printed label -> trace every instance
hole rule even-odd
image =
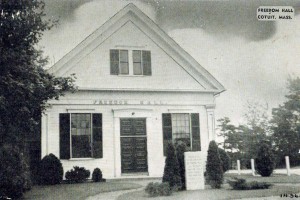
[[[259,6],[261,7],[257,8],[257,19],[260,21],[268,21],[285,20],[290,20],[294,19],[294,8],[290,6]]]

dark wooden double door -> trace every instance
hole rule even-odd
[[[120,120],[121,150],[121,173],[125,173],[148,172],[147,155],[147,146],[146,123],[146,118],[123,118]]]

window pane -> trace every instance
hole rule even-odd
[[[133,71],[134,75],[142,75],[142,72],[141,63],[133,63]]]
[[[181,114],[172,114],[172,134],[173,142],[176,143],[180,141],[186,143],[187,147],[190,147],[190,121],[189,114],[184,114],[179,113]]]
[[[120,63],[120,74],[129,74],[129,68],[128,63]]]
[[[134,50],[133,53],[133,62],[135,63],[136,62],[140,63],[141,61],[141,51]]]
[[[71,128],[72,148],[72,157],[75,158],[80,158],[91,157],[91,115],[89,114],[71,114],[71,122],[72,130]]]
[[[128,51],[126,50],[120,50],[120,62],[128,62]]]

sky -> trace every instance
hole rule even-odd
[[[45,33],[39,45],[49,58],[49,66],[56,62],[85,38],[126,5],[132,2],[150,17],[184,49],[219,81],[227,89],[217,97],[216,103],[215,118],[229,117],[233,123],[237,125],[244,122],[243,117],[247,110],[247,102],[257,102],[263,105],[268,105],[269,115],[272,109],[285,101],[287,81],[289,77],[294,78],[300,75],[300,0],[219,0],[186,0],[182,1],[160,0],[46,0],[46,14],[47,18],[59,19],[59,24],[51,30]],[[293,6],[295,10],[295,18],[291,20],[271,21],[258,21],[256,17],[256,9],[260,6],[269,6]]]

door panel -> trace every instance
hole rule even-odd
[[[126,118],[128,119],[121,119],[121,173],[148,172],[147,157],[147,149],[146,126],[146,119],[142,118],[130,118],[132,119]]]

